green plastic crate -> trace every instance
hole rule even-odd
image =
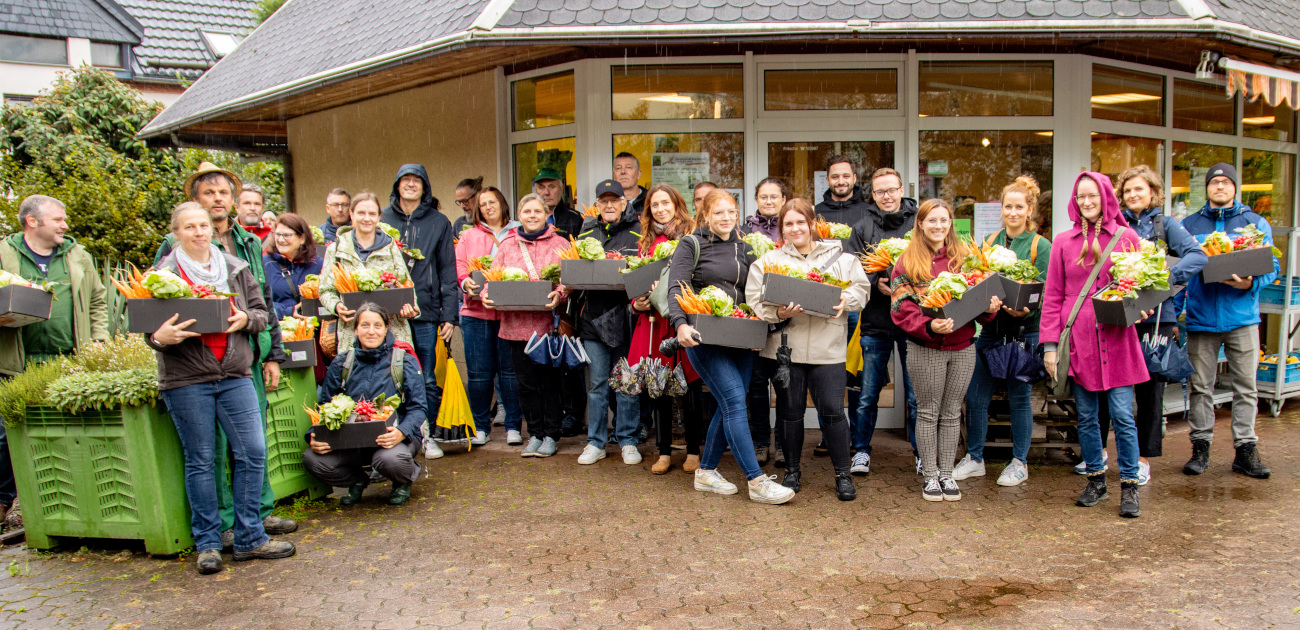
[[[267,394],[269,409],[266,426],[266,446],[268,474],[272,490],[278,500],[306,490],[313,499],[328,494],[331,489],[309,474],[302,461],[302,455],[307,446],[304,437],[311,424],[303,408],[317,405],[316,385],[312,367],[283,369],[280,386]]]
[[[70,414],[48,407],[28,407],[25,422],[8,429],[15,478],[22,507],[27,546],[45,550],[57,546],[61,537],[144,540],[147,552],[169,556],[193,546],[184,481],[184,465],[181,444],[169,415],[160,401],[156,407],[129,407]]]

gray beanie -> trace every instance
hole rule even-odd
[[[1234,189],[1239,187],[1237,173],[1234,167],[1229,164],[1220,162],[1212,166],[1207,172],[1205,178],[1205,185],[1208,188],[1210,182],[1213,178],[1221,176],[1229,178],[1233,183]]]

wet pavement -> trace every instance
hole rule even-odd
[[[1232,449],[1226,412],[1221,412],[1209,472],[1189,478],[1179,472],[1189,453],[1185,423],[1171,423],[1163,459],[1154,460],[1152,484],[1142,489],[1142,518],[1118,518],[1118,477],[1111,466],[1111,497],[1091,510],[1072,505],[1084,483],[1062,458],[1031,464],[1028,482],[1013,489],[995,485],[1001,462],[988,466],[988,476],[961,482],[964,498],[956,503],[925,503],[906,442],[898,434],[878,434],[871,474],[857,479],[859,499],[845,504],[835,498],[828,458],[805,456],[804,489],[790,505],[754,505],[742,494],[721,496],[696,492],[678,465],[664,477],[649,474],[653,448],[644,445],[645,463],[627,467],[611,446],[610,457],[590,467],[575,464],[584,441],[565,439],[559,456],[544,460],[519,458],[497,430],[492,443],[469,454],[453,448],[418,482],[411,503],[393,509],[382,502],[389,485],[374,485],[361,505],[342,510],[332,498],[301,509],[296,558],[228,565],[220,575],[198,576],[191,560],[150,558],[139,548],[103,546],[45,554],[9,547],[0,556],[0,628],[617,628],[642,629],[750,627],[776,628],[1017,627],[1122,628],[1264,628],[1300,627],[1300,489],[1297,485],[1300,407],[1294,405],[1279,418],[1260,417],[1261,454],[1274,473],[1271,480],[1253,480],[1230,472]],[[720,470],[733,482],[743,480],[728,454]]]

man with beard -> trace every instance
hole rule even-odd
[[[253,184],[248,184],[243,186],[237,201],[237,209],[236,214],[239,225],[262,241],[272,232],[273,227],[263,223],[262,218],[265,203],[264,194],[260,186]]]

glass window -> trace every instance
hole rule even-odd
[[[91,42],[91,57],[92,65],[99,67],[115,68],[119,68],[123,67],[122,60],[122,46],[114,43],[107,43]]]
[[[1132,167],[1145,164],[1158,173],[1163,173],[1164,140],[1160,140],[1094,132],[1091,136],[1091,170],[1108,175],[1116,185],[1116,178],[1124,171]]]
[[[895,167],[895,143],[891,141],[839,141],[835,142],[768,142],[768,176],[783,178],[791,188],[794,196],[805,198],[815,204],[822,201],[826,185],[825,178],[826,160],[835,155],[846,155],[853,161],[858,181],[868,188],[870,175],[882,167]]]
[[[616,66],[611,69],[613,119],[618,120],[669,119],[726,119],[743,117],[743,90],[742,67],[739,63],[726,65],[686,65]]]
[[[1295,154],[1243,149],[1240,200],[1275,226],[1293,226],[1295,182]]]
[[[710,181],[738,195],[738,200],[744,200],[743,133],[666,133],[662,134],[622,134],[613,136],[613,154],[627,152],[636,156],[640,163],[642,172],[640,184],[646,187],[660,183],[670,184],[687,199],[688,205],[692,205],[692,191],[695,184],[701,181]]]
[[[0,61],[61,65],[68,65],[67,42],[63,39],[51,39],[9,34],[0,34]]]
[[[1091,108],[1092,118],[1164,126],[1164,78],[1158,75],[1095,65],[1093,67]]]
[[[764,73],[765,110],[771,111],[814,110],[853,110],[898,109],[897,71],[893,69],[826,69],[822,70],[769,70]]]
[[[241,42],[243,37],[229,33],[214,31],[201,31],[202,36],[207,47],[214,57],[219,59],[234,51]]]
[[[1244,102],[1243,107],[1243,134],[1247,137],[1259,138],[1287,142],[1296,142],[1296,114],[1287,103],[1283,103],[1276,107],[1268,105],[1261,97],[1254,102]]]
[[[576,160],[573,159],[576,151],[575,137],[557,139],[514,145],[515,184],[516,198],[511,203],[513,209],[519,199],[532,191],[532,180],[541,168],[550,168],[563,175],[567,191],[566,196],[572,206],[573,194],[573,187],[576,181]]]
[[[920,175],[918,200],[940,196],[953,205],[956,227],[959,232],[970,234],[977,204],[999,202],[1002,188],[1022,174],[1031,174],[1037,181],[1041,189],[1038,212],[1039,232],[1048,237],[1052,232],[1052,202],[1051,197],[1053,153],[1053,138],[1051,132],[1017,131],[923,131],[919,133]],[[1000,206],[995,208],[981,207],[981,212],[994,212],[1000,221]]]
[[[920,62],[920,92],[919,107],[921,116],[1050,116],[1053,112],[1053,62]]]
[[[1184,217],[1202,208],[1206,201],[1205,175],[1214,164],[1221,162],[1235,164],[1236,157],[1235,148],[1212,145],[1178,142],[1172,142],[1172,180],[1168,185],[1171,208],[1175,216]]]
[[[575,122],[575,98],[574,75],[572,71],[515,81],[512,84],[512,92],[514,119],[513,130],[517,131],[566,124]]]
[[[1209,84],[1179,79],[1174,79],[1173,124],[1174,128],[1225,134],[1235,134],[1236,113],[1235,108],[1236,98],[1227,97],[1223,87]]]

